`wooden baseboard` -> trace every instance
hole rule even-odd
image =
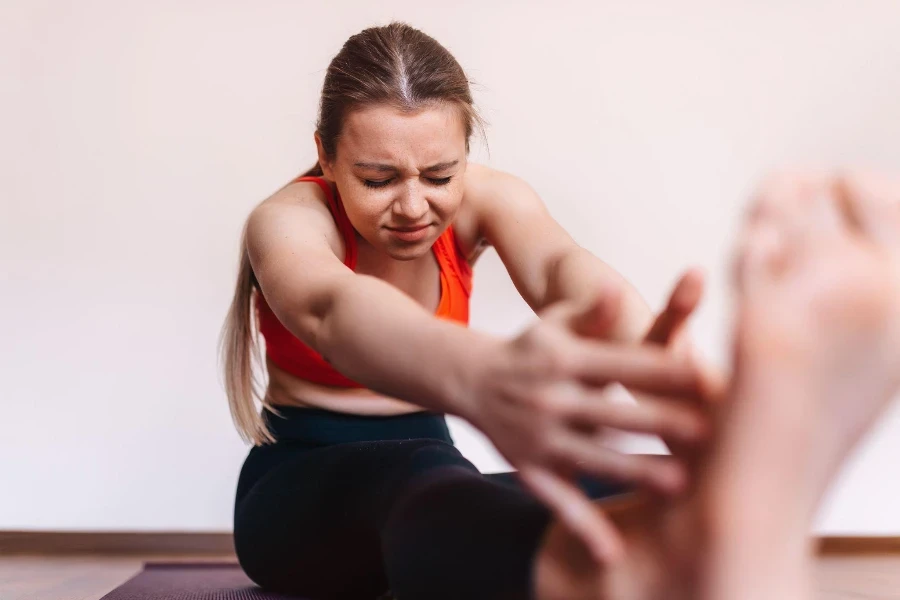
[[[0,531],[0,554],[43,554],[66,555],[78,554],[139,555],[147,556],[160,555],[209,556],[217,555],[234,556],[232,532],[64,532],[42,531]]]
[[[892,536],[826,536],[819,538],[818,553],[825,556],[842,555],[900,554],[900,537]]]
[[[0,531],[0,554],[45,554],[62,555],[85,554],[128,555],[234,556],[234,551],[232,532],[63,532],[41,531]],[[900,554],[900,537],[825,536],[819,539],[818,553],[825,556],[846,555]]]

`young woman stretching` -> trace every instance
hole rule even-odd
[[[541,597],[546,586],[536,566],[566,551],[549,542],[554,525],[578,534],[596,559],[612,557],[619,549],[606,521],[573,482],[581,476],[636,485],[662,493],[678,493],[686,484],[684,457],[707,433],[704,411],[696,400],[705,396],[703,373],[686,355],[678,330],[699,301],[702,282],[695,272],[682,277],[664,311],[655,319],[636,291],[608,266],[583,249],[553,220],[535,192],[518,177],[467,162],[470,137],[479,126],[466,75],[451,55],[432,38],[403,23],[365,30],[349,39],[327,68],[315,138],[319,164],[266,199],[248,219],[237,288],[223,337],[228,399],[240,432],[254,443],[241,472],[235,507],[235,543],[241,564],[250,577],[266,588],[317,598],[371,598],[390,590],[401,600]],[[502,339],[467,329],[473,265],[488,246],[496,249],[521,295],[542,318],[515,339]],[[483,431],[517,470],[527,489],[481,473],[453,447],[443,414],[461,415]],[[675,457],[632,456],[607,450],[596,438],[603,428],[655,433],[671,444]],[[265,340],[268,386],[257,409],[251,366],[256,326]],[[616,381],[643,395],[638,405],[609,403],[602,388]],[[592,497],[610,492],[595,484]]]

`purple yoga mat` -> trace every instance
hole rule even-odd
[[[237,564],[231,563],[147,563],[141,572],[105,596],[100,600],[306,600],[299,597],[267,592],[255,585],[243,572]]]

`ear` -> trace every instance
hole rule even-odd
[[[333,169],[318,133],[314,133],[314,137],[317,150],[318,160],[320,166],[323,172],[324,177],[334,182]]]

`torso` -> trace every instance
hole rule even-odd
[[[301,406],[364,415],[395,415],[421,411],[422,407],[364,389],[329,387],[301,379],[285,371],[267,359],[266,364],[269,377],[267,392],[268,401],[275,406]],[[440,276],[438,262],[432,251],[420,259],[404,263],[387,263],[363,240],[357,236],[357,264],[355,272],[384,280],[404,292],[433,314],[440,300]],[[453,225],[458,245],[472,266],[483,251],[487,247],[480,233],[472,196],[464,191],[463,199]],[[466,179],[483,176],[488,168],[469,163],[465,175]],[[290,185],[315,187],[320,194],[315,183],[299,182]]]

